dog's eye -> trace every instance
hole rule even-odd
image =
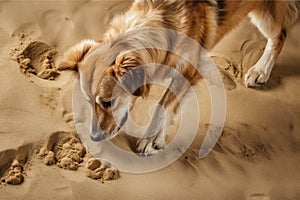
[[[111,100],[113,101],[101,101],[101,103],[104,108],[108,108],[112,106],[115,100]]]

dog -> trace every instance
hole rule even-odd
[[[90,132],[92,140],[97,141],[114,137],[126,121],[130,110],[138,97],[146,97],[151,89],[150,76],[151,66],[145,67],[149,63],[157,63],[178,70],[187,81],[182,82],[176,78],[170,78],[170,88],[174,88],[181,93],[176,96],[170,89],[166,90],[158,104],[168,112],[167,114],[158,109],[154,113],[145,136],[138,141],[136,149],[139,153],[150,154],[163,148],[166,142],[166,128],[171,122],[181,100],[185,97],[189,87],[195,85],[201,78],[196,69],[189,63],[168,52],[159,49],[151,48],[139,49],[145,45],[161,45],[167,48],[178,48],[177,41],[169,42],[168,34],[161,34],[138,31],[144,28],[163,28],[170,29],[185,35],[197,41],[205,50],[209,51],[229,32],[239,25],[248,16],[252,23],[268,41],[262,55],[255,65],[248,70],[244,77],[246,87],[256,87],[265,84],[269,79],[274,63],[282,48],[289,29],[298,17],[298,12],[300,5],[299,1],[271,1],[267,0],[255,1],[220,0],[134,0],[128,11],[113,18],[107,30],[99,42],[92,40],[84,40],[69,49],[58,65],[59,70],[71,69],[78,70],[81,90],[85,98],[90,104],[92,108],[92,116]],[[156,67],[151,76],[160,76],[159,67]],[[122,80],[126,75],[126,81]],[[138,49],[131,51],[127,49]]]

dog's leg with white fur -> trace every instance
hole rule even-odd
[[[143,138],[137,142],[137,152],[142,153],[146,155],[150,155],[165,146],[167,134],[166,130],[167,126],[171,124],[176,113],[179,107],[184,101],[187,97],[188,92],[195,83],[201,78],[197,71],[188,64],[185,64],[185,66],[190,69],[181,71],[182,74],[177,77],[172,77],[172,80],[167,90],[161,99],[158,104],[159,105],[155,111],[150,124]]]
[[[260,31],[267,39],[267,43],[262,56],[261,57],[254,66],[249,69],[245,76],[245,82],[246,86],[251,87],[259,86],[265,84],[269,78],[275,62],[276,57],[278,56],[281,50],[285,40],[286,36],[286,30],[282,29],[280,25],[275,23],[271,18],[267,19],[260,18],[254,14],[250,14],[251,19],[253,24],[255,24]],[[272,22],[269,23],[263,22],[268,20]]]
[[[165,146],[167,134],[166,130],[167,126],[174,120],[170,117],[175,115],[180,99],[180,97],[175,95],[169,88],[165,93],[161,100],[159,101],[158,106],[153,114],[151,122],[143,138],[138,141],[137,146],[137,152],[141,153],[145,153],[147,155],[151,154]],[[182,85],[178,89],[183,91],[187,91],[188,85]],[[173,80],[171,84],[176,85]]]
[[[297,17],[297,10],[292,1],[289,5],[289,2],[283,2],[282,7],[277,7],[273,10],[267,10],[253,11],[249,13],[249,17],[251,18],[251,22],[254,24],[267,40],[267,43],[262,56],[253,67],[251,67],[245,75],[245,85],[248,87],[252,87],[259,86],[264,84],[268,81],[276,59],[280,53],[284,43],[286,36],[286,32],[287,28],[293,24]],[[284,10],[286,12],[280,12],[280,10]],[[286,16],[280,16],[282,15],[288,15]]]

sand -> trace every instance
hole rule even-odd
[[[266,86],[258,89],[248,89],[243,84],[243,77],[249,67],[254,64],[262,52],[266,41],[247,20],[238,28],[220,42],[209,54],[220,68],[226,89],[227,99],[227,114],[224,130],[217,144],[207,157],[200,159],[198,153],[208,126],[211,108],[208,91],[203,80],[195,87],[201,112],[201,119],[195,140],[186,152],[174,163],[162,169],[149,173],[136,174],[119,171],[107,161],[95,159],[81,143],[76,133],[72,113],[72,92],[76,76],[76,72],[64,71],[59,73],[55,69],[55,64],[68,48],[82,39],[86,38],[99,39],[104,32],[108,21],[116,14],[126,9],[130,2],[124,1],[5,1],[0,2],[0,89],[0,199],[160,199],[220,199],[279,200],[286,199],[295,200],[300,199],[300,103],[299,99],[300,69],[300,39],[298,35],[300,28],[300,19],[288,33],[288,37],[271,77]],[[150,116],[143,114],[159,98],[161,89],[156,87],[150,94],[149,98],[139,100],[131,115],[139,124],[147,125]],[[123,133],[113,140],[114,144],[131,152],[136,140]],[[171,140],[180,124],[180,118],[176,118],[174,124],[169,127],[170,136],[167,140]],[[186,113],[195,111],[194,105],[187,104]]]
[[[16,48],[12,50],[11,55],[11,59],[16,61],[19,65],[20,71],[25,74],[31,73],[39,77],[39,78],[53,80],[59,75],[59,72],[55,69],[54,58],[54,57],[57,53],[55,49],[46,44],[42,42],[37,41],[33,41],[26,45],[25,47],[21,46],[21,48]],[[26,36],[22,34],[18,37],[22,38],[26,37]],[[25,44],[22,41],[21,44]]]
[[[18,160],[14,160],[9,168],[6,173],[3,173],[3,177],[1,178],[1,182],[14,185],[17,185],[22,183],[24,179],[24,175],[22,174],[23,170],[21,165],[20,164]]]

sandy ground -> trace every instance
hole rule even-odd
[[[253,200],[284,199],[295,200],[300,199],[300,103],[299,99],[300,71],[300,37],[300,20],[288,34],[288,38],[267,86],[260,89],[247,89],[242,82],[243,74],[257,59],[263,49],[265,41],[246,20],[240,27],[221,41],[211,53],[212,57],[224,73],[227,98],[227,116],[222,136],[212,152],[203,159],[198,158],[198,152],[209,122],[210,112],[209,96],[204,82],[200,82],[197,86],[201,116],[198,133],[193,143],[186,153],[170,166],[151,173],[136,174],[120,172],[120,177],[116,180],[105,181],[104,177],[118,178],[116,174],[106,169],[105,174],[94,174],[95,169],[104,173],[106,167],[90,160],[74,131],[74,124],[72,118],[72,91],[76,75],[72,72],[59,73],[54,70],[55,63],[67,48],[84,38],[98,39],[103,33],[108,22],[114,14],[126,9],[130,2],[119,1],[0,1],[0,8],[0,141],[0,199],[185,199],[246,199]],[[147,100],[140,100],[132,113],[133,118],[138,119],[139,123],[146,124],[149,119],[147,115],[140,116],[141,112],[158,98],[157,90],[153,91]],[[134,143],[123,135],[115,139],[115,143],[126,148]],[[169,130],[175,132],[180,119]],[[194,111],[194,105],[187,105],[187,110]],[[102,177],[98,180],[87,178],[87,174],[91,177]],[[90,171],[86,170],[87,163]]]

